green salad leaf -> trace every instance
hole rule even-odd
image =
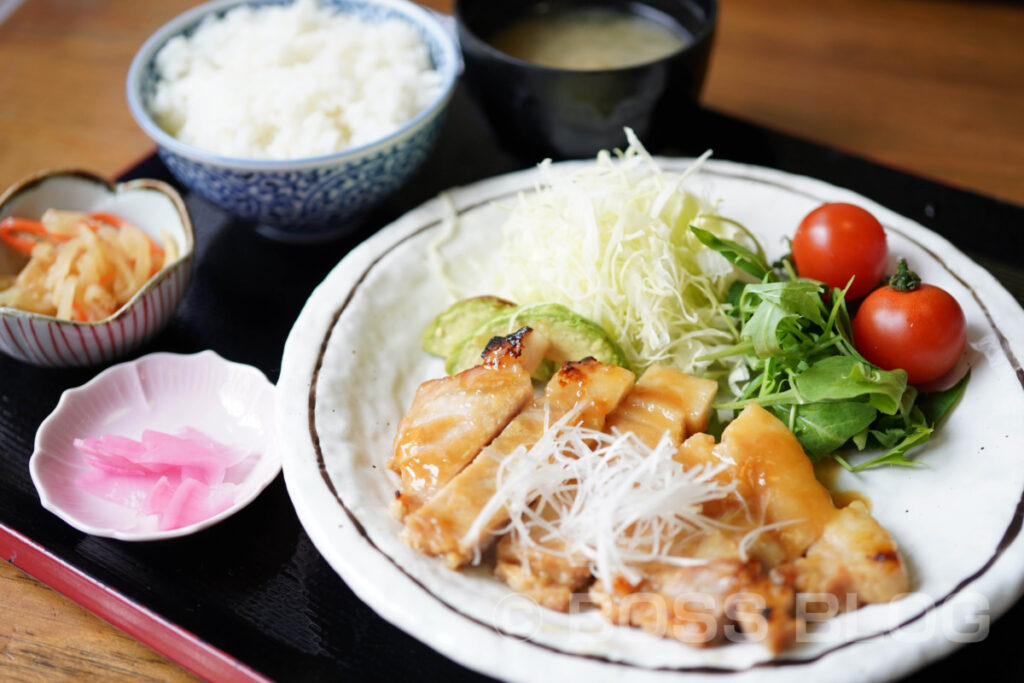
[[[867,397],[868,403],[879,412],[889,415],[895,414],[899,410],[903,394],[907,391],[907,376],[904,370],[885,371],[856,356],[829,356],[817,361],[810,367],[793,378],[793,384],[798,394],[808,402],[838,401]]]
[[[773,406],[772,411],[789,425],[811,459],[816,461],[834,452],[849,440],[869,427],[878,414],[868,403],[852,401],[840,402],[823,402],[784,406]]]
[[[729,240],[719,238],[710,231],[691,225],[691,230],[701,243],[717,251],[733,264],[759,280],[764,278],[770,271],[763,266],[763,258],[749,249]]]
[[[943,391],[922,395],[917,402],[917,406],[930,424],[935,425],[942,421],[961,399],[966,389],[970,376],[969,370],[956,384]]]

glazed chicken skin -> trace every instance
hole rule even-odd
[[[605,618],[613,624],[635,626],[655,635],[673,638],[694,647],[705,647],[724,643],[731,633],[759,638],[773,652],[781,652],[792,643],[797,631],[797,621],[794,617],[795,595],[791,587],[772,580],[756,562],[744,562],[737,559],[711,559],[705,563],[687,567],[655,563],[645,569],[642,580],[633,586],[622,579],[609,589],[598,580],[591,589],[590,595]]]
[[[523,408],[534,397],[530,375],[540,363],[549,343],[539,332],[524,328],[507,337],[495,339],[484,351],[482,364],[455,375],[425,382],[419,387],[409,410],[399,424],[388,467],[401,477],[401,485],[392,504],[392,513],[400,520],[419,507],[466,466]]]
[[[666,434],[677,447],[687,435],[704,431],[707,427],[713,401],[718,389],[717,381],[697,378],[669,367],[656,364],[646,370],[623,401],[608,417],[606,431],[632,432],[648,446],[653,449]]]
[[[499,509],[474,532],[474,522],[496,491],[496,476],[502,461],[520,449],[529,449],[542,435],[547,427],[576,408],[577,412],[570,422],[594,429],[602,429],[606,417],[633,385],[634,373],[616,366],[604,365],[591,358],[578,362],[567,362],[548,382],[543,396],[530,402],[472,462],[443,487],[422,507],[406,517],[403,538],[408,545],[429,555],[443,556],[448,567],[457,568],[477,557],[495,538],[492,533],[508,521],[507,511]]]
[[[825,526],[822,537],[813,543],[804,557],[798,559],[793,563],[794,583],[799,592],[835,595],[839,609],[873,603],[886,602],[908,591],[908,582],[905,568],[897,546],[888,533],[870,514],[862,502],[854,501],[838,511]],[[856,601],[852,606],[847,597],[854,597]]]

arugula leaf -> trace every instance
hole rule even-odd
[[[798,405],[791,408],[774,407],[773,412],[789,425],[811,460],[816,461],[835,451],[855,435],[868,428],[877,414],[876,410],[867,403],[859,402],[825,402]]]
[[[820,296],[822,289],[822,285],[816,281],[808,280],[795,280],[786,282],[771,282],[755,284],[748,284],[745,289],[744,296],[758,299],[761,306],[765,302],[772,304],[789,313],[803,317],[820,327],[824,327],[825,321],[822,316],[823,306]]]
[[[746,286],[748,283],[738,280],[736,280],[731,284],[726,297],[726,302],[732,309],[738,309],[741,298]]]
[[[884,465],[905,466],[925,466],[922,463],[910,460],[906,457],[907,451],[926,442],[931,436],[933,429],[923,424],[914,424],[900,442],[881,455],[855,466],[845,465],[850,471],[857,472],[867,469]],[[841,464],[846,462],[840,460]]]
[[[918,398],[917,405],[930,425],[934,426],[938,424],[960,400],[964,394],[970,378],[970,370],[955,384],[946,390],[922,395]]]
[[[820,360],[803,372],[793,378],[794,388],[803,399],[810,402],[846,400],[865,396],[872,407],[885,414],[895,414],[901,408],[901,399],[907,388],[907,376],[904,370],[884,371],[859,358],[852,356],[831,356]]]
[[[738,243],[720,238],[708,231],[691,225],[690,229],[693,233],[702,243],[718,252],[730,262],[757,279],[762,280],[769,276],[774,276],[773,271],[760,257]]]
[[[869,444],[879,447],[886,448],[892,448],[907,436],[907,425],[902,425],[897,427],[892,427],[884,429],[868,429],[865,433],[869,440],[864,445],[858,446],[862,450]]]
[[[796,317],[795,313],[790,312],[771,302],[765,302],[755,308],[753,315],[744,325],[741,337],[751,342],[755,353],[760,357],[764,357],[784,354],[785,350],[780,341],[780,328],[784,329],[783,324],[788,319]]]
[[[909,405],[901,412],[902,416],[885,417],[881,415],[867,432],[880,446],[890,449],[881,455],[858,465],[850,467],[851,471],[858,471],[883,465],[918,466],[923,464],[908,459],[906,454],[912,448],[918,447],[928,441],[937,426],[962,397],[970,378],[970,371],[951,387],[943,391],[919,395],[909,386],[907,394],[913,394]]]
[[[796,359],[806,358],[818,344],[825,324],[825,310],[820,297],[821,284],[808,280],[746,284],[738,306],[742,326],[740,338],[752,345],[754,353],[761,358],[782,355],[792,356]]]

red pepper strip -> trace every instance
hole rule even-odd
[[[90,219],[108,224],[116,228],[121,228],[126,226],[133,225],[130,222],[114,214],[103,212],[94,212],[86,214]]]
[[[82,305],[77,302],[73,302],[72,305],[75,314],[70,318],[74,321],[88,322],[89,318],[88,314]]]
[[[128,226],[136,227],[132,223],[114,214],[103,212],[93,212],[86,215],[91,219],[105,223],[119,229]],[[145,235],[150,244],[150,250],[152,254],[157,255],[163,258],[164,252],[162,248],[157,245],[153,239],[140,229],[141,232]]]
[[[21,236],[22,234],[35,235],[45,239],[49,239],[60,242],[67,241],[71,237],[48,232],[41,222],[11,216],[0,221],[0,239],[13,248],[25,254],[30,254],[38,239]]]

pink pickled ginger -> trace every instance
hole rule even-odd
[[[194,428],[185,427],[176,435],[145,429],[139,441],[110,433],[96,438],[74,439],[74,445],[94,469],[78,478],[75,483],[92,494],[135,510],[143,517],[155,515],[158,530],[168,530],[191,525],[208,519],[231,507],[237,494],[239,473],[249,470],[241,466],[250,456],[211,439]]]

